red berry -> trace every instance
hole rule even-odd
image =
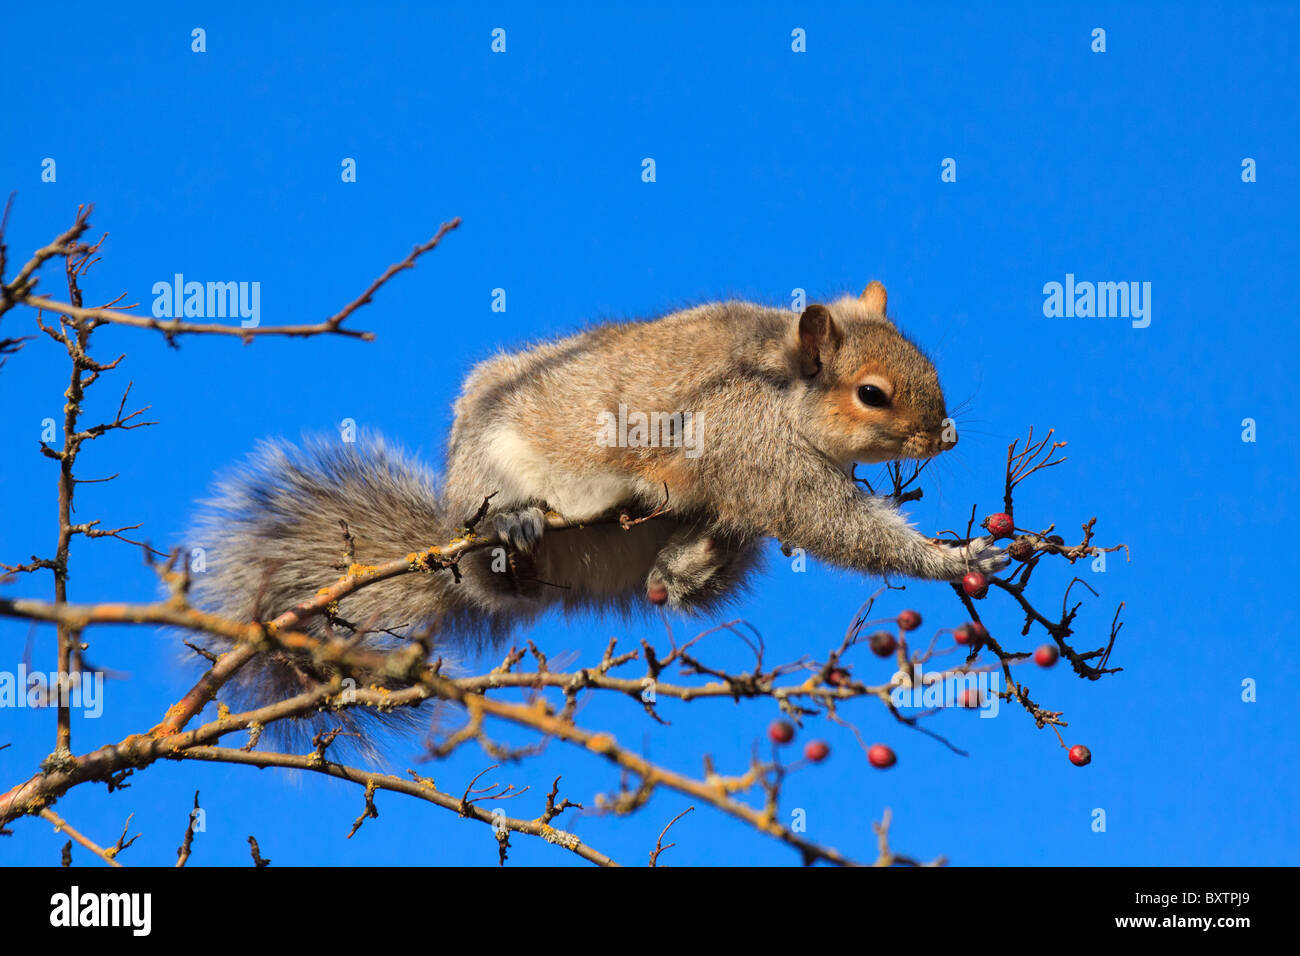
[[[963,577],[962,584],[965,593],[971,597],[978,599],[984,597],[987,592],[987,578],[981,572],[970,572]]]
[[[1059,652],[1057,646],[1050,644],[1044,644],[1037,648],[1034,654],[1034,660],[1041,667],[1048,668],[1054,665],[1057,661],[1059,657]]]
[[[905,631],[911,631],[920,627],[922,622],[921,616],[917,611],[908,609],[901,612],[898,616],[897,621],[900,628]]]
[[[891,767],[896,763],[897,759],[896,755],[892,749],[886,745],[877,743],[871,746],[868,751],[868,759],[872,766],[881,769],[885,769]]]
[[[805,746],[804,755],[811,762],[818,763],[826,759],[830,752],[830,747],[823,741],[815,740],[810,742]]]
[[[879,657],[887,657],[895,653],[897,646],[896,638],[892,633],[885,631],[879,631],[872,634],[869,638],[869,645],[873,653]]]
[[[1070,748],[1068,755],[1070,760],[1074,765],[1082,767],[1090,763],[1092,758],[1089,748],[1083,745],[1075,745]]]
[[[647,598],[653,604],[663,606],[668,600],[668,593],[666,588],[661,587],[650,588],[647,592]]]
[[[1014,523],[1010,515],[1005,513],[996,513],[986,518],[984,525],[994,537],[1006,537],[1012,535],[1014,531]]]
[[[833,686],[841,686],[847,683],[850,679],[850,675],[849,671],[843,668],[832,668],[828,673],[826,678],[827,682]]]
[[[962,625],[955,630],[954,639],[958,644],[971,646],[976,648],[982,646],[988,632],[982,623],[973,621]]]
[[[772,721],[768,729],[768,736],[775,744],[786,744],[793,740],[795,733],[795,728],[790,722],[782,720]]]
[[[976,708],[980,707],[982,702],[979,690],[976,688],[965,688],[958,694],[957,703],[959,707],[970,708]]]

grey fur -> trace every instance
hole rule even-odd
[[[277,615],[338,578],[343,549],[339,520],[348,522],[359,563],[377,563],[454,538],[487,495],[494,495],[484,522],[509,547],[466,554],[460,584],[448,573],[403,575],[343,600],[339,617],[370,632],[369,643],[394,645],[408,629],[437,621],[441,642],[451,648],[499,640],[549,607],[627,612],[647,607],[647,591],[665,590],[669,606],[686,613],[709,613],[739,593],[757,564],[758,544],[768,536],[844,568],[933,579],[956,579],[971,569],[994,572],[1008,563],[1002,550],[983,538],[964,548],[941,545],[914,530],[886,499],[864,495],[851,478],[852,462],[928,456],[946,448],[939,436],[947,413],[932,364],[878,311],[847,297],[801,319],[789,312],[736,301],[702,306],[650,321],[608,325],[483,362],[473,369],[455,406],[445,483],[378,437],[347,445],[315,440],[301,448],[266,442],[243,470],[220,484],[191,541],[208,549],[209,571],[195,581],[200,604],[241,620]],[[682,447],[611,446],[600,439],[600,416],[620,408],[694,415],[703,436],[693,457]],[[297,690],[324,676],[303,661],[281,655],[244,670],[240,688],[254,701]],[[626,530],[614,522],[546,532],[546,512],[584,523],[620,510],[642,515],[663,504],[668,488],[668,514]],[[887,387],[893,400],[888,411],[854,405],[856,383],[865,375]],[[352,720],[345,713],[317,721],[322,727]],[[309,629],[322,634],[328,623],[316,618]]]

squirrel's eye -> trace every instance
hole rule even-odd
[[[869,407],[886,407],[889,403],[889,399],[885,392],[877,386],[867,384],[859,387],[857,394],[860,401],[865,405]]]

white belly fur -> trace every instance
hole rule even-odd
[[[590,520],[616,507],[627,505],[635,500],[636,484],[635,480],[611,476],[583,476],[557,469],[540,450],[510,428],[504,426],[494,430],[488,442],[488,454],[500,477],[504,500],[522,501],[540,499],[566,519],[572,521]]]

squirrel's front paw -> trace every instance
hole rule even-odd
[[[546,527],[545,514],[541,508],[532,507],[515,512],[505,512],[495,515],[493,519],[494,527],[502,542],[516,550],[526,552],[532,551],[540,540]]]
[[[1005,548],[998,546],[992,537],[984,536],[954,545],[950,543],[945,543],[949,549],[952,563],[951,579],[958,580],[969,572],[977,571],[987,575],[993,575],[1009,566],[1011,560]]]
[[[1010,565],[1011,559],[1005,548],[998,546],[991,537],[986,536],[971,540],[966,550],[971,570],[981,572],[987,575],[993,575],[1003,570]]]

